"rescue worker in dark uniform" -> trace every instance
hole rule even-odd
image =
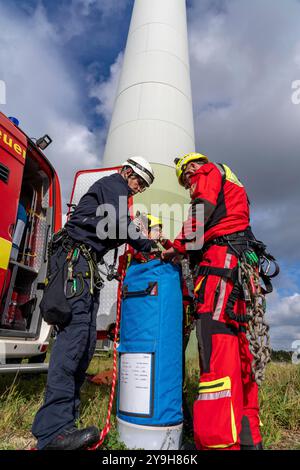
[[[190,191],[191,201],[191,210],[179,236],[174,240],[173,247],[161,254],[165,260],[171,259],[179,253],[192,256],[196,273],[194,293],[196,302],[195,308],[196,328],[200,359],[200,374],[199,395],[194,404],[194,434],[196,447],[203,450],[216,449],[237,450],[241,448],[248,449],[262,449],[260,429],[258,394],[258,386],[252,377],[251,364],[253,357],[250,352],[248,340],[245,333],[247,325],[238,320],[246,313],[245,300],[241,297],[232,302],[231,295],[236,282],[234,275],[237,271],[240,253],[249,247],[255,238],[249,225],[249,203],[245,188],[228,166],[210,162],[206,156],[196,153],[192,153],[175,160],[177,176],[180,184]],[[203,220],[200,214],[200,205],[202,210]]]
[[[66,325],[60,326],[51,354],[44,403],[37,413],[31,431],[37,439],[37,449],[42,450],[73,450],[86,448],[99,441],[99,430],[93,426],[80,430],[76,428],[76,420],[79,415],[80,389],[85,379],[85,373],[93,356],[96,343],[96,317],[99,305],[99,274],[96,265],[108,251],[124,243],[128,243],[136,250],[150,252],[156,243],[131,230],[131,221],[128,211],[128,198],[144,190],[154,182],[154,174],[148,162],[143,157],[132,157],[124,163],[120,172],[96,181],[82,198],[62,231],[54,235],[52,254],[50,261],[50,272],[67,272],[67,280],[61,279],[65,284],[65,299],[57,299],[61,304],[61,312],[65,301],[70,309],[70,318]],[[56,302],[53,295],[47,302]]]

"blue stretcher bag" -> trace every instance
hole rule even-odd
[[[173,426],[181,423],[183,419],[182,412],[182,338],[183,310],[180,268],[169,263],[164,263],[159,260],[155,260],[145,263],[133,263],[128,269],[123,286],[123,295],[121,315],[120,343],[118,348],[119,356],[119,377],[117,410],[119,418],[132,424],[155,426]]]

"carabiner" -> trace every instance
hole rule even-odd
[[[268,275],[269,269],[270,271],[271,264],[271,260],[267,258],[267,257],[263,255],[262,258],[263,258],[262,267],[261,265],[263,272],[263,274]],[[266,261],[267,265],[267,267],[268,268],[264,269],[264,266],[263,266]]]
[[[77,286],[76,279],[66,279],[64,287],[64,291],[66,299],[70,299],[75,297],[77,290]],[[70,294],[68,292],[68,283],[71,283]]]

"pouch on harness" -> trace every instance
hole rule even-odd
[[[48,245],[47,256],[48,260],[47,273],[44,292],[40,307],[41,314],[44,321],[50,325],[61,327],[65,326],[70,322],[72,313],[71,312],[71,308],[67,300],[64,287],[67,276],[67,265],[65,260],[62,266],[51,266],[52,257],[54,253],[62,243],[65,233],[63,229],[61,231],[53,235]]]
[[[44,294],[40,306],[41,315],[46,322],[50,325],[55,325],[61,327],[65,326],[71,321],[71,309],[64,292],[64,287],[67,270],[66,262],[64,263],[63,268],[57,270],[51,274],[49,273],[48,281],[45,287]]]
[[[86,278],[90,279],[90,291],[93,295],[94,289],[99,290],[103,287],[103,281],[99,274],[96,261],[88,248],[83,244],[76,243],[68,237],[67,233],[64,229],[54,235],[48,246],[48,269],[43,298],[40,304],[41,313],[43,318],[48,324],[63,327],[67,325],[71,320],[72,314],[68,299],[81,295],[83,288],[83,279]],[[55,250],[59,250],[60,245],[66,254],[63,263],[58,266],[50,266],[50,259]],[[89,267],[89,272],[73,274],[74,266],[76,263],[81,253],[86,260]]]

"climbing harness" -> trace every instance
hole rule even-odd
[[[100,275],[95,254],[85,244],[76,242],[70,239],[65,229],[63,229],[55,234],[54,234],[48,245],[48,261],[55,250],[60,244],[67,253],[66,259],[67,269],[67,275],[64,286],[65,298],[70,299],[79,296],[83,293],[84,287],[84,279],[90,279],[90,293],[93,295],[96,290],[100,291],[104,286],[104,282]],[[89,268],[89,271],[83,272],[74,273],[74,269],[81,253],[86,260]],[[49,277],[49,273],[51,268],[48,262],[48,268],[46,282]]]
[[[230,279],[233,283],[233,288],[226,305],[225,312],[229,319],[239,323],[239,330],[246,333],[249,344],[250,351],[253,356],[253,360],[251,366],[253,379],[259,386],[265,378],[265,369],[267,364],[271,359],[271,351],[270,344],[269,327],[265,320],[266,306],[266,302],[265,295],[272,292],[273,288],[270,280],[279,274],[279,267],[274,257],[266,252],[266,247],[261,241],[257,241],[249,229],[242,232],[223,236],[213,240],[206,244],[202,250],[203,254],[211,245],[229,246],[238,259],[238,263],[237,267],[232,269],[211,267],[212,266],[197,266],[194,271],[194,277],[211,274]],[[234,313],[234,307],[238,299],[244,299],[246,306],[246,313]]]

